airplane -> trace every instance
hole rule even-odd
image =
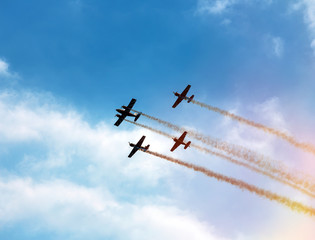
[[[191,142],[192,141],[190,141],[186,143],[183,142],[185,141],[183,141],[187,133],[186,131],[178,138],[180,139],[174,138],[173,139],[175,142],[174,146],[172,147],[170,151],[172,151],[173,152],[178,146],[182,144],[184,145],[184,149],[186,149],[190,146]]]
[[[127,156],[130,158],[139,150],[141,150],[145,152],[148,150],[150,145],[148,145],[144,147],[141,146],[144,141],[144,140],[146,136],[142,136],[140,140],[136,143],[138,144],[134,144],[129,142],[129,144],[132,148],[133,146],[133,148],[129,155]]]
[[[114,125],[117,126],[119,126],[124,119],[128,116],[131,116],[135,118],[134,121],[136,122],[140,116],[141,114],[142,113],[135,114],[137,113],[132,113],[130,112],[136,101],[137,100],[133,98],[128,105],[129,106],[122,106],[123,109],[116,109],[117,112],[121,114],[116,114],[116,117],[118,117],[118,119],[115,123]]]
[[[187,100],[188,104],[189,103],[193,100],[194,96],[193,94],[191,97],[188,97],[186,96],[191,86],[192,85],[188,85],[181,94],[177,92],[175,92],[177,93],[173,92],[176,97],[178,97],[178,98],[175,102],[172,107],[175,108],[183,99]]]

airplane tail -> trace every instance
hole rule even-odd
[[[145,147],[145,151],[149,149],[150,145],[148,145]]]
[[[192,141],[190,141],[186,143],[184,149],[186,149],[190,146],[191,142]]]
[[[141,115],[141,113],[138,113],[135,117],[134,122],[136,122]]]
[[[193,100],[194,96],[193,94],[189,99],[188,102],[189,103]]]

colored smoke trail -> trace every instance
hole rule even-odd
[[[237,165],[245,167],[253,171],[261,174],[268,177],[281,183],[289,186],[313,198],[315,198],[315,195],[312,193],[288,181],[274,175],[268,172],[248,164],[237,160],[230,157],[226,155],[222,154],[218,152],[215,152],[209,149],[193,144],[191,144],[191,146],[203,152],[217,156],[221,158],[229,161]]]
[[[290,198],[284,197],[279,195],[247,183],[243,181],[230,177],[217,173],[200,166],[192,164],[173,158],[164,155],[159,153],[147,150],[146,153],[150,154],[155,156],[169,161],[186,167],[202,173],[208,176],[224,182],[229,183],[233,185],[238,187],[243,190],[247,190],[258,195],[259,196],[264,197],[272,201],[276,201],[283,205],[288,207],[292,210],[312,216],[315,216],[315,209],[298,202],[288,199]]]
[[[141,115],[145,116],[147,118],[158,122],[162,124],[167,127],[179,132],[186,131],[185,129],[177,126],[171,123],[157,118],[146,114],[141,112]],[[133,109],[132,109],[134,112],[139,113],[140,113],[140,112]]]
[[[315,146],[312,145],[308,143],[305,143],[297,141],[294,137],[288,135],[283,132],[280,131],[263,125],[236,115],[227,111],[221,109],[195,100],[192,100],[191,102],[202,107],[207,109],[218,113],[231,118],[243,124],[244,124],[263,130],[264,132],[272,134],[288,142],[296,147],[301,149],[307,152],[311,153],[315,155]]]
[[[214,155],[228,161],[240,166],[242,166],[255,172],[259,173],[279,182],[289,186],[315,199],[315,195],[296,185],[290,182],[273,175],[266,171],[260,169],[248,164],[232,158],[228,156],[218,152],[213,151],[207,148],[191,143],[191,145],[190,146],[198,150],[208,154]],[[173,138],[176,137],[169,134],[151,127],[146,125],[131,121],[127,119],[124,121],[126,121],[135,125],[149,130],[159,134],[168,138]]]
[[[284,164],[266,157],[263,155],[252,151],[244,147],[236,145],[213,139],[207,136],[203,136],[202,134],[193,132],[190,136],[206,144],[226,152],[231,155],[245,160],[251,163],[256,165],[262,169],[264,169],[274,175],[278,176],[282,179],[286,179],[286,180],[303,187],[303,188],[307,189],[312,192],[315,192],[315,184],[313,184],[311,180],[307,180],[307,178],[303,176],[299,176],[295,174],[291,173],[291,171]]]
[[[148,126],[143,124],[138,123],[133,121],[131,121],[127,119],[124,120],[135,125],[149,130],[164,136],[170,138],[174,137],[173,136],[169,134],[164,132]]]
[[[212,138],[201,133],[183,128],[166,121],[157,118],[146,114],[142,112],[142,115],[163,125],[178,132],[182,132],[187,131],[189,136],[204,143],[205,144],[226,152],[229,154],[247,161],[258,166],[263,169],[279,177],[302,187],[314,193],[315,193],[315,185],[310,177],[302,176],[304,174],[300,173],[298,177],[298,175],[291,173],[289,169],[282,163],[278,161],[272,160],[264,156],[244,147],[218,140],[219,139]],[[133,110],[134,111],[139,113],[137,110]]]

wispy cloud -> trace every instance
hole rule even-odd
[[[214,1],[208,0],[199,0],[198,2],[197,11],[198,13],[203,14],[220,14],[222,13],[228,8],[237,2],[237,0],[218,0]]]
[[[315,55],[315,1],[313,0],[299,0],[292,5],[290,9],[294,11],[299,10],[303,10],[304,14],[304,20],[310,32],[312,40],[311,41],[310,45],[314,52]]]
[[[11,75],[9,71],[9,64],[5,61],[2,59],[0,59],[0,76],[9,76]]]
[[[282,58],[285,53],[285,42],[283,38],[279,36],[275,36],[270,34],[265,34],[263,37],[263,43],[265,54],[270,57]]]
[[[275,56],[280,57],[283,55],[284,48],[284,44],[282,39],[279,37],[273,37],[272,39],[273,51]]]
[[[261,1],[253,0],[255,1],[241,0],[198,0],[197,6],[197,10],[196,12],[200,14],[221,14],[227,11],[237,4],[248,4],[252,3],[256,1],[261,4],[265,5],[269,5],[273,3],[273,0],[265,0]]]
[[[10,80],[19,78],[19,75],[17,73],[13,72],[10,70],[10,66],[8,62],[5,59],[1,58],[0,59],[0,79],[10,79]]]

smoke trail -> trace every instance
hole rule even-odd
[[[142,115],[163,125],[178,132],[187,131],[189,136],[205,144],[226,152],[236,157],[241,158],[264,169],[281,178],[298,185],[312,192],[315,192],[315,185],[310,177],[304,176],[297,176],[296,174],[290,173],[289,169],[282,163],[278,161],[273,160],[244,147],[233,144],[228,143],[217,139],[206,136],[201,133],[183,128],[166,121],[157,118],[146,114],[142,112]],[[137,110],[132,110],[134,111],[139,113]],[[298,175],[302,175],[301,173]]]
[[[196,149],[205,153],[214,155],[228,161],[240,166],[246,167],[246,168],[258,173],[259,173],[279,182],[289,186],[315,199],[315,195],[298,186],[280,178],[271,174],[268,172],[255,167],[248,164],[232,158],[228,156],[218,152],[213,151],[207,148],[202,147],[193,143],[192,142],[190,146]],[[174,136],[146,125],[131,121],[127,119],[126,120],[126,121],[133,124],[138,126],[149,130],[169,138],[174,138]]]
[[[315,155],[315,146],[312,145],[308,143],[305,143],[297,141],[294,137],[288,135],[283,132],[280,131],[263,125],[236,115],[227,111],[221,109],[195,100],[192,100],[191,102],[202,107],[218,113],[231,118],[238,121],[238,122],[260,129],[264,131],[264,132],[272,134],[277,136],[288,142],[296,147],[313,154]]]
[[[216,178],[219,182],[220,181],[226,182],[238,187],[243,190],[247,190],[258,195],[266,198],[272,201],[277,201],[283,205],[288,207],[292,210],[312,216],[315,216],[315,209],[311,207],[303,205],[304,204],[288,199],[290,198],[284,197],[279,195],[247,183],[243,181],[230,177],[211,171],[203,167],[185,162],[151,151],[147,150],[146,153],[150,154],[155,156],[169,161],[186,167],[202,173],[210,177]]]
[[[217,156],[221,158],[229,161],[240,166],[246,167],[246,168],[258,173],[259,173],[268,177],[279,182],[289,186],[313,198],[315,198],[315,196],[313,193],[309,192],[304,189],[300,187],[295,184],[293,184],[290,182],[274,175],[268,172],[243,162],[237,160],[225,155],[218,152],[210,151],[212,150],[193,144],[191,144],[191,146],[203,152],[211,154]]]
[[[185,129],[177,126],[173,124],[166,121],[164,121],[155,117],[151,116],[141,112],[141,116],[142,115],[148,118],[149,119],[156,121],[164,125],[165,126],[170,128],[174,130],[179,132],[184,131],[185,131]],[[134,112],[139,113],[140,113],[140,112],[133,109],[132,109]]]
[[[164,136],[170,138],[174,137],[173,136],[169,134],[159,130],[153,128],[146,125],[131,121],[127,119],[124,120],[126,121],[133,124],[143,128],[145,128],[149,130]]]

